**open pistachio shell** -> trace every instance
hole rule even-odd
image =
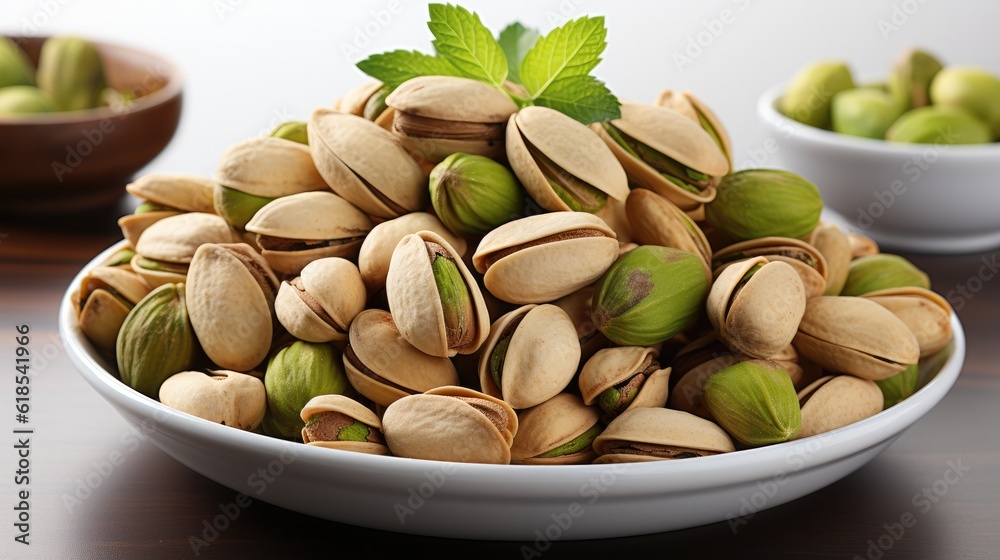
[[[457,384],[459,380],[455,367],[448,358],[430,356],[416,349],[401,336],[389,312],[377,309],[369,309],[360,313],[350,325],[349,343],[344,354],[344,363],[348,381],[360,394],[381,406],[388,406],[393,402],[408,395],[424,392],[437,387]]]
[[[175,210],[157,210],[134,214],[130,214],[120,217],[117,222],[124,238],[133,248],[137,243],[139,238],[146,229],[153,224],[165,218],[178,215],[183,213]]]
[[[595,463],[645,462],[705,456],[734,451],[735,447],[731,439],[722,428],[712,422],[685,412],[663,408],[636,408],[625,412],[609,424],[605,430],[594,442],[594,448],[599,456]]]
[[[217,370],[206,373],[198,371],[188,371],[175,374],[170,377],[159,387],[159,400],[166,406],[206,420],[239,429],[251,431],[257,428],[263,419],[266,409],[266,396],[263,381],[253,376],[228,370]]]
[[[851,248],[852,259],[857,259],[866,256],[880,253],[880,249],[876,242],[871,238],[865,235],[857,233],[849,233],[848,238]]]
[[[654,105],[670,108],[682,114],[686,117],[699,124],[713,139],[722,150],[729,162],[729,172],[733,171],[731,140],[721,121],[712,110],[689,91],[675,91],[667,89],[661,92],[655,100]]]
[[[377,415],[369,409],[352,399],[343,395],[326,394],[316,396],[309,400],[301,412],[300,417],[306,424],[302,431],[303,442],[313,446],[357,452],[382,455],[390,455],[381,432],[382,424]]]
[[[835,296],[840,294],[845,284],[852,259],[852,249],[849,235],[845,233],[835,226],[821,223],[808,237],[808,242],[812,245],[822,254],[827,265],[827,284],[823,295]]]
[[[489,313],[476,281],[454,248],[441,236],[428,230],[405,236],[393,251],[386,282],[386,293],[390,310],[402,336],[416,348],[432,356],[449,357],[457,354],[471,354],[479,349],[489,334]]]
[[[484,393],[504,400],[516,409],[525,409],[539,404],[553,397],[569,385],[578,369],[581,351],[575,327],[568,315],[557,306],[547,305],[527,305],[502,316],[493,324],[480,356],[478,372],[481,387]]]
[[[379,81],[366,81],[353,88],[333,103],[332,109],[345,113],[360,116],[364,116],[365,108],[369,101],[378,91],[384,87],[383,83]]]
[[[614,418],[626,410],[644,407],[662,407],[666,405],[669,392],[669,380],[671,371],[669,367],[662,368],[656,360],[657,354],[656,349],[636,346],[628,346],[602,349],[586,362],[581,371],[579,379],[580,392],[586,405],[599,404],[609,418]]]
[[[261,253],[275,271],[282,274],[298,274],[307,263],[326,257],[354,258],[357,254],[364,237],[372,227],[371,220],[362,212],[347,201],[331,192],[309,192],[281,197],[265,205],[246,226],[247,231],[257,235],[257,244],[262,249]]]
[[[313,191],[327,191],[329,187],[315,167],[309,147],[298,143],[272,137],[262,137],[243,141],[232,146],[224,152],[215,174],[215,181],[220,185],[241,191],[248,194],[264,197],[280,197],[298,193]]]
[[[434,214],[425,212],[414,212],[375,225],[365,238],[360,249],[358,260],[360,272],[370,295],[384,288],[393,250],[404,236],[422,231],[431,231],[441,236],[456,250],[458,255],[464,257],[467,250],[467,243],[464,237],[453,235]]]
[[[883,395],[877,384],[870,380],[862,379],[849,375],[823,377],[798,393],[801,410],[801,424],[797,435],[798,439],[820,434],[855,423],[883,411]]]
[[[933,291],[916,287],[901,287],[870,292],[861,297],[874,301],[887,309],[903,321],[915,336],[920,349],[920,357],[924,358],[935,354],[945,348],[952,338],[952,334],[950,318],[952,311],[951,307],[945,299]]]
[[[563,309],[574,323],[581,348],[581,363],[586,362],[599,350],[607,346],[610,341],[597,328],[592,316],[592,306],[594,286],[590,285],[552,302],[555,305]]]
[[[552,211],[581,211],[596,212],[605,206],[608,197],[624,202],[629,193],[628,181],[623,169],[606,144],[588,127],[569,117],[550,108],[534,106],[524,108],[511,116],[507,126],[506,137],[507,157],[513,170],[530,195],[542,208]]]
[[[592,446],[592,441],[600,431],[599,414],[595,407],[586,406],[577,395],[562,393],[542,403],[519,413],[518,431],[511,448],[511,462],[515,464],[579,464],[591,462],[596,456]]]
[[[308,129],[310,150],[317,169],[334,192],[369,214],[381,218],[392,218],[428,207],[429,199],[425,177],[420,167],[391,133],[364,118],[321,108],[311,114]]]
[[[509,464],[511,457],[510,447],[518,430],[518,419],[513,409],[503,401],[467,388],[448,386],[431,390],[424,394],[407,396],[389,405],[382,418],[383,431],[387,445],[394,455],[410,458],[475,463]]]
[[[357,267],[349,261],[339,258],[324,258],[310,263],[303,268],[299,277],[281,284],[275,302],[276,317],[289,333],[299,339],[314,342],[327,342],[347,339],[348,328],[355,316],[363,310],[367,299],[366,290]]]
[[[712,280],[711,268],[712,250],[709,242],[702,231],[687,214],[666,198],[646,189],[634,189],[629,195],[625,205],[633,236],[640,244],[670,247],[695,254],[703,260],[707,280]]]
[[[212,214],[191,212],[168,217],[158,221],[147,228],[140,237],[135,246],[137,255],[132,260],[132,269],[141,276],[153,287],[169,283],[183,282],[188,266],[198,248],[205,243],[231,243],[236,241],[236,237],[223,218]]]
[[[90,341],[101,350],[110,353],[114,353],[118,334],[121,327],[130,310],[144,297],[148,294],[151,288],[144,280],[129,268],[102,266],[92,269],[82,280],[78,293],[78,320],[81,329]]]
[[[827,264],[822,254],[813,246],[798,239],[779,237],[766,237],[733,244],[719,250],[713,255],[712,266],[716,277],[730,264],[752,257],[763,256],[769,261],[784,262],[792,266],[799,275],[805,289],[806,297],[810,298],[822,295],[826,288],[827,280]]]
[[[212,180],[196,176],[177,174],[163,174],[158,173],[144,175],[126,185],[126,191],[139,198],[167,207],[186,212],[214,213],[213,202],[213,190],[215,185]]]
[[[878,380],[887,378],[904,370],[908,365],[917,363],[920,354],[917,340],[906,324],[887,309],[874,302],[863,298],[840,296],[822,296],[808,301],[804,315],[794,340],[795,347],[801,355],[827,370],[854,375],[865,379]]]
[[[192,327],[206,355],[219,367],[239,371],[249,371],[266,359],[272,340],[273,308],[278,282],[265,261],[248,245],[242,244],[206,244],[199,247],[191,264],[187,279],[187,305]]]
[[[555,212],[527,217],[502,225],[484,236],[472,259],[477,271],[484,274],[484,285],[494,296],[512,303],[545,303],[572,293],[597,280],[617,258],[619,246],[614,233],[601,218],[582,212]]]
[[[744,354],[759,358],[769,358],[779,353],[792,342],[804,313],[806,304],[805,290],[799,276],[791,265],[781,261],[771,262],[762,257],[755,257],[733,264],[724,269],[713,284],[707,300],[708,317],[720,338],[726,345]]]

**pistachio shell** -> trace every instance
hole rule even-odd
[[[266,396],[263,382],[258,378],[238,372],[217,369],[206,374],[199,371],[189,371],[177,373],[164,381],[159,390],[159,400],[166,406],[209,421],[243,430],[253,431],[260,425],[266,410]]]
[[[456,251],[459,256],[464,256],[467,250],[467,243],[465,239],[450,232],[433,213],[415,212],[375,225],[367,235],[360,249],[358,260],[360,272],[370,295],[384,288],[393,250],[404,236],[422,231],[430,231],[443,237]]]
[[[827,273],[826,288],[823,295],[840,296],[846,281],[852,257],[852,250],[849,236],[833,225],[821,224],[809,235],[809,243],[819,251],[827,265]]]
[[[665,407],[668,398],[671,367],[662,368],[655,361],[657,354],[656,349],[634,346],[601,349],[582,367],[579,379],[579,388],[585,404],[592,405],[599,399],[604,391],[630,381],[640,374],[646,374],[639,385],[633,388],[636,392],[626,406],[625,410],[644,407]],[[611,412],[610,417],[618,416],[618,413]]]
[[[594,448],[599,456],[595,463],[640,462],[676,459],[729,452],[736,450],[731,439],[722,428],[712,422],[685,412],[662,408],[636,408],[625,412],[609,424],[603,433],[594,441]]]
[[[140,236],[149,226],[165,218],[181,214],[181,212],[175,211],[151,211],[138,214],[128,214],[118,219],[117,223],[122,232],[122,235],[129,244],[134,247],[137,243]]]
[[[552,302],[556,306],[562,308],[574,323],[579,341],[582,349],[581,358],[581,363],[585,362],[597,351],[609,344],[608,339],[597,329],[592,317],[592,306],[594,286],[590,285]]]
[[[841,295],[850,296],[860,296],[873,291],[902,287],[914,287],[930,289],[930,280],[926,274],[904,258],[896,255],[880,253],[859,258],[852,261],[850,265],[848,275]]]
[[[827,281],[827,264],[823,256],[816,248],[801,240],[781,237],[766,237],[733,244],[717,251],[713,256],[712,264],[716,278],[728,266],[734,262],[761,255],[769,261],[784,262],[792,266],[799,275],[805,289],[807,299],[822,295],[825,290]]]
[[[314,343],[296,341],[278,350],[269,358],[264,379],[268,403],[268,412],[264,422],[265,434],[290,440],[300,438],[304,423],[300,415],[310,400],[316,396],[330,394],[343,394],[351,390],[344,373],[342,352],[329,343]]]
[[[325,258],[311,262],[302,269],[300,277],[290,282],[282,282],[275,301],[275,313],[280,323],[296,338],[312,342],[326,342],[346,339],[350,323],[364,308],[367,297],[365,287],[357,267],[349,261],[339,258]]]
[[[903,287],[875,291],[867,293],[863,297],[877,303],[890,311],[904,322],[915,336],[920,349],[920,358],[932,356],[945,348],[952,338],[951,321],[952,310],[946,300],[934,292],[923,288],[913,287]]]
[[[821,379],[799,392],[798,397],[801,404],[801,425],[796,438],[800,439],[828,432],[854,423],[874,415],[883,410],[883,395],[877,384],[872,381],[847,375],[821,377]]]
[[[123,323],[133,306],[148,294],[151,288],[146,282],[129,268],[101,266],[91,270],[82,281],[78,293],[78,321],[81,329],[90,341],[101,350],[108,353],[114,353],[118,334]]]
[[[246,140],[229,147],[222,156],[214,177],[217,183],[252,195],[266,197],[280,197],[311,191],[327,191],[329,187],[317,170],[308,146],[278,138],[263,137]]]
[[[591,445],[573,453],[551,457],[539,457],[571,442],[595,426],[599,421],[599,413],[594,407],[586,406],[577,395],[562,393],[542,403],[519,413],[518,431],[511,447],[511,462],[515,464],[572,464],[589,463],[596,455]]]
[[[308,424],[313,417],[321,414],[330,412],[342,414],[375,430],[378,434],[375,439],[381,440],[382,423],[376,414],[358,402],[344,395],[332,394],[314,396],[303,408],[300,415],[301,419]],[[302,432],[303,442],[308,445],[357,452],[382,455],[390,455],[388,447],[381,442],[365,441],[333,440],[310,440],[307,428],[303,428]]]
[[[139,198],[171,208],[187,212],[214,213],[213,200],[213,191],[215,184],[209,179],[190,175],[157,173],[144,175],[126,185],[126,191]]]
[[[849,233],[848,238],[851,248],[852,260],[869,255],[877,254],[881,251],[875,241],[869,237],[865,235],[857,233]]]
[[[191,212],[165,218],[151,225],[143,232],[135,246],[137,253],[143,257],[160,261],[185,264],[191,262],[197,249],[205,243],[231,243],[235,241],[235,237],[228,225],[222,218],[213,214]]]
[[[167,284],[174,283],[182,283],[186,281],[186,277],[188,265],[184,264],[180,264],[175,266],[171,265],[170,269],[161,266],[161,263],[156,263],[152,261],[146,261],[140,254],[135,254],[130,262],[130,268],[146,282],[150,286],[154,288]],[[148,262],[152,262],[158,268],[154,269],[148,267]]]
[[[668,89],[660,93],[653,104],[672,109],[697,123],[710,134],[722,150],[729,161],[729,173],[733,170],[731,141],[727,132],[721,121],[712,110],[689,91],[676,92]]]
[[[711,280],[712,276],[710,267],[712,256],[712,249],[702,230],[678,207],[665,198],[649,190],[643,189],[635,189],[629,194],[626,207],[633,235],[638,242],[642,244],[669,247],[695,254],[702,259],[707,280]]]
[[[332,108],[338,111],[359,116],[364,116],[364,111],[369,99],[379,91],[383,87],[383,83],[378,81],[366,81],[349,91],[342,97],[337,100]]]

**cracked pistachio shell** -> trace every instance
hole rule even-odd
[[[614,231],[600,218],[583,212],[555,212],[526,217],[500,226],[483,237],[472,259],[475,269],[484,275],[484,286],[496,297],[507,302],[520,304],[549,302],[574,292],[596,281],[617,258],[619,247]]]
[[[217,184],[252,195],[262,197],[281,197],[299,193],[314,191],[326,191],[330,188],[316,169],[309,147],[298,143],[272,137],[264,137],[245,140],[230,147],[223,154],[214,177]]]
[[[231,243],[238,240],[223,218],[212,214],[191,212],[166,217],[154,223],[145,229],[135,245],[137,255],[131,261],[132,269],[153,287],[169,283],[184,282],[188,266],[200,246],[207,243]]]
[[[716,198],[706,204],[705,212],[707,224],[733,241],[743,241],[768,237],[800,238],[809,234],[818,224],[823,205],[818,189],[815,185],[797,174],[782,170],[760,169],[749,169],[726,175],[718,185]]]
[[[882,393],[883,397],[883,409],[887,409],[899,403],[913,395],[917,389],[919,370],[917,363],[909,366],[902,372],[884,380],[875,381]]]
[[[804,68],[797,73],[782,97],[778,100],[777,107],[781,113],[801,123],[820,128],[829,128],[831,121],[830,107],[833,96],[840,91],[855,88],[849,69],[842,61],[819,61]]]
[[[882,253],[863,257],[853,260],[850,264],[847,278],[841,295],[848,296],[860,296],[875,291],[893,288],[910,287],[929,289],[930,283],[929,276],[904,258],[896,255]]]
[[[731,141],[725,127],[712,110],[689,91],[682,91],[678,92],[668,89],[662,91],[655,100],[654,105],[665,107],[676,111],[700,125],[713,139],[723,152],[729,162],[729,173],[733,170]]]
[[[314,342],[327,342],[347,339],[348,329],[354,317],[364,309],[367,298],[365,287],[357,267],[345,259],[333,257],[316,260],[306,265],[297,278],[281,283],[274,304],[276,317],[289,333],[299,339]]]
[[[449,386],[434,389],[423,394],[407,396],[389,405],[382,418],[383,430],[388,447],[395,456],[422,459],[474,463],[509,464],[511,459],[511,445],[518,430],[518,419],[513,409],[503,401],[463,387]]]
[[[796,437],[800,439],[820,434],[861,421],[882,411],[883,407],[883,395],[877,384],[870,380],[858,378],[850,375],[825,376],[799,392],[798,396],[801,407],[801,425]]]
[[[303,408],[300,414],[301,420],[307,424],[302,430],[302,439],[307,445],[356,452],[383,455],[390,455],[381,433],[382,424],[377,415],[360,403],[343,395],[327,394],[314,396]],[[336,436],[338,439],[314,439],[327,435],[323,432],[330,428],[322,427],[323,415],[331,413],[344,416],[343,423],[353,420],[353,424],[346,425],[347,430],[360,424],[368,428],[368,435],[355,433],[345,434],[343,427]],[[311,423],[314,418],[318,420]],[[365,436],[362,441],[360,436]]]
[[[207,373],[196,371],[187,371],[174,374],[163,383],[159,390],[159,400],[166,406],[209,421],[243,430],[253,431],[260,425],[266,410],[266,398],[264,383],[256,377],[238,372],[223,370],[214,370]]]
[[[934,76],[930,88],[931,101],[936,105],[963,109],[974,115],[991,126],[993,138],[1000,138],[1000,79],[997,75],[979,68],[970,66],[952,66],[943,69]]]
[[[577,464],[590,463],[596,456],[591,443],[601,429],[598,410],[594,407],[586,406],[578,396],[563,392],[542,403],[519,413],[518,431],[511,447],[511,462],[515,464]]]
[[[472,79],[446,76],[422,76],[408,80],[395,89],[385,100],[386,105],[395,110],[392,129],[409,151],[432,163],[439,162],[452,153],[461,152],[495,158],[504,156],[504,139],[507,119],[519,109],[508,95],[489,85]]]
[[[510,116],[506,133],[506,154],[512,168],[532,198],[543,208],[550,211],[579,211],[596,212],[604,207],[608,197],[624,202],[629,193],[628,181],[624,170],[607,145],[588,127],[557,111],[546,107],[534,106],[522,109]]]
[[[759,358],[769,358],[778,354],[792,342],[806,308],[806,296],[804,287],[798,275],[791,265],[780,261],[770,262],[762,257],[755,257],[734,264],[724,269],[712,286],[707,301],[708,318],[722,341],[731,348],[749,356]]]
[[[277,279],[262,257],[246,244],[206,244],[199,247],[191,264],[187,278],[187,303],[192,325],[205,354],[219,367],[237,371],[249,371],[266,359],[272,341],[273,309]]]
[[[145,175],[126,185],[126,191],[139,198],[166,207],[186,212],[214,213],[213,198],[214,182],[209,179],[191,175],[154,173]]]
[[[808,242],[817,249],[823,257],[827,265],[827,271],[826,288],[823,294],[833,296],[840,295],[846,282],[852,258],[852,249],[849,235],[832,225],[821,224],[809,235]]]
[[[456,251],[459,256],[464,256],[467,250],[467,243],[464,237],[454,235],[434,214],[425,212],[414,212],[375,225],[367,235],[360,249],[358,260],[359,268],[369,294],[374,294],[384,287],[392,254],[396,246],[404,236],[422,231],[430,231],[443,237]]]
[[[449,357],[457,354],[472,354],[480,348],[489,334],[489,315],[478,284],[454,248],[441,236],[428,230],[404,236],[393,252],[386,280],[386,293],[390,310],[401,335],[416,348],[432,356]],[[441,286],[433,261],[439,259],[445,259],[454,264],[452,272],[458,273],[442,281],[453,282],[457,285]],[[429,252],[429,244],[435,244],[442,248],[446,255],[434,257]],[[450,310],[457,306],[461,307],[461,317],[452,317]],[[443,301],[443,295],[447,298],[456,297],[459,301]],[[469,301],[460,301],[467,297]]]
[[[335,193],[370,215],[380,218],[389,219],[426,208],[429,200],[425,176],[418,163],[410,156],[392,133],[361,117],[321,108],[312,113],[308,126],[309,144],[316,168]]]
[[[78,320],[81,329],[90,341],[101,350],[108,353],[114,353],[119,331],[125,319],[133,307],[150,292],[151,288],[144,280],[129,268],[102,266],[91,270],[82,280],[78,293]]]
[[[872,301],[859,297],[823,296],[808,301],[794,344],[800,355],[829,371],[854,375],[866,379],[876,380],[884,379],[902,371],[909,365],[918,362],[920,352],[917,340],[906,324],[887,309]]]
[[[264,379],[269,411],[264,421],[265,434],[290,440],[300,438],[305,423],[300,416],[302,410],[312,398],[318,395],[343,394],[351,390],[344,372],[341,350],[330,344],[297,341],[276,351],[269,359]]]
[[[951,340],[952,334],[950,318],[952,311],[951,307],[945,299],[938,294],[927,289],[915,287],[903,287],[875,291],[867,293],[863,297],[877,303],[890,311],[904,322],[915,336],[920,349],[920,358],[929,357],[944,349]]]
[[[940,61],[930,54],[916,49],[907,49],[896,60],[893,66],[888,85],[891,93],[898,103],[905,108],[915,108],[930,104],[930,87],[934,78],[943,67]]]
[[[671,367],[661,367],[656,361],[658,352],[652,348],[633,346],[600,349],[584,365],[579,376],[579,387],[585,405],[593,405],[601,400],[605,391],[612,390],[614,395],[619,395],[615,406],[610,412],[602,403],[602,409],[612,418],[627,410],[644,407],[664,407],[668,399]]]
[[[761,255],[771,262],[783,262],[792,266],[798,274],[804,287],[807,299],[822,295],[826,288],[828,269],[825,258],[815,247],[798,239],[778,237],[768,237],[736,243],[719,250],[713,255],[712,264],[716,279],[725,268],[733,263]]]
[[[685,210],[691,210],[715,198],[718,180],[729,171],[729,161],[711,136],[698,124],[676,111],[663,107],[625,102],[621,107],[621,117],[605,125],[595,124],[591,126],[611,149],[622,165],[630,181],[661,194]],[[612,137],[605,126],[612,127],[672,162],[671,167],[677,167],[682,176],[672,176],[672,180],[642,159],[636,157],[634,150],[627,149]],[[678,185],[675,181],[683,182],[687,188]],[[696,179],[689,170],[693,170]]]
[[[525,409],[540,404],[555,396],[568,386],[573,379],[579,366],[581,349],[573,322],[565,312],[554,305],[527,305],[502,316],[493,324],[480,356],[478,371],[480,384],[484,393],[504,400],[515,409]]]
[[[157,210],[135,214],[130,214],[120,217],[117,222],[124,238],[132,247],[136,246],[138,240],[146,229],[153,224],[165,218],[181,214],[182,212],[171,210]]]
[[[636,408],[623,413],[609,424],[605,430],[594,442],[594,448],[599,456],[595,463],[644,462],[688,458],[730,452],[736,450],[728,434],[720,427],[712,422],[685,412],[663,408]]]
[[[385,100],[389,92],[382,82],[374,81],[361,84],[334,102],[332,109],[366,118],[387,130],[391,130],[393,118],[395,111],[385,105]]]
[[[552,302],[552,304],[563,309],[574,323],[580,345],[582,349],[581,358],[581,364],[589,359],[599,350],[607,346],[610,342],[597,328],[592,316],[592,305],[594,289],[594,285],[590,285]]]
[[[704,402],[715,419],[734,438],[749,446],[758,446],[784,442],[794,438],[801,424],[801,413],[795,389],[787,372],[778,363],[768,360],[747,360],[727,367],[709,376],[705,382]]]
[[[703,232],[687,214],[666,198],[646,189],[634,189],[629,195],[626,204],[626,210],[634,238],[641,244],[669,247],[695,254],[703,261],[706,278],[711,281],[712,275],[710,267],[712,256],[712,249]]]
[[[269,203],[259,210],[245,227],[247,231],[257,235],[257,242],[262,254],[272,269],[281,274],[298,274],[305,265],[321,258],[332,257],[353,258],[357,255],[364,237],[372,229],[372,222],[363,212],[336,194],[327,191],[302,193],[281,197]]]
[[[459,378],[454,365],[448,358],[431,356],[416,349],[401,336],[389,312],[377,309],[369,309],[360,313],[351,324],[347,349],[344,356],[344,363],[348,381],[362,395],[381,406],[387,406],[408,395],[420,393],[439,387],[458,384]]]

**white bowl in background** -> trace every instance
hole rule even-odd
[[[796,172],[817,185],[823,197],[825,207],[838,213],[852,229],[869,235],[882,245],[909,251],[931,253],[956,253],[984,251],[1000,246],[1000,144],[949,146],[945,145],[896,143],[841,134],[802,124],[781,114],[775,106],[785,89],[784,84],[769,89],[758,99],[758,113],[775,145],[772,156],[777,166]]]

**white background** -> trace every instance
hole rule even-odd
[[[737,167],[745,167],[753,153],[758,164],[768,164],[762,156],[763,132],[755,113],[755,100],[767,86],[787,80],[800,66],[821,58],[839,58],[847,61],[858,77],[884,76],[899,51],[917,44],[937,54],[946,63],[980,65],[1000,73],[1000,2],[924,0],[767,1],[763,0],[681,1],[572,0],[498,1],[466,0],[463,4],[479,13],[488,27],[498,30],[515,19],[545,31],[567,19],[586,14],[607,16],[608,48],[596,72],[622,98],[650,102],[662,88],[690,89],[716,110],[734,138]],[[185,70],[185,99],[183,120],[172,144],[147,170],[211,175],[222,151],[236,141],[265,132],[284,119],[305,119],[313,108],[326,105],[365,78],[353,65],[368,54],[398,48],[430,50],[426,3],[402,0],[342,1],[236,0],[3,0],[0,4],[0,33],[73,34],[140,47],[170,57]]]

